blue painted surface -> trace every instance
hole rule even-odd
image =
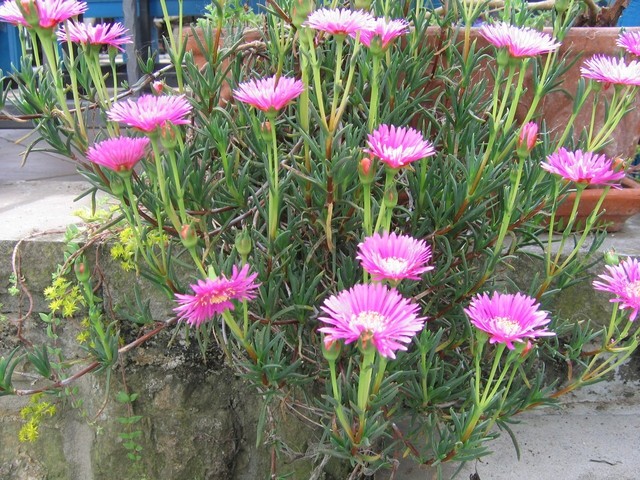
[[[18,68],[21,55],[21,50],[18,31],[17,27],[5,22],[0,22],[0,69],[4,72],[10,72],[12,63]]]
[[[640,26],[640,0],[631,0],[628,6],[625,10],[619,22],[619,26]]]

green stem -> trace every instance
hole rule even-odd
[[[366,414],[371,388],[371,380],[373,372],[373,367],[375,359],[376,351],[372,345],[369,345],[363,349],[362,358],[358,385],[357,404],[360,411],[360,423],[359,430],[361,434],[364,430],[366,422]]]
[[[372,132],[377,123],[379,104],[379,75],[381,60],[379,55],[373,55],[373,63],[371,83],[371,96],[369,112],[368,131]]]
[[[268,120],[270,125],[272,149],[268,155],[269,159],[269,179],[268,211],[269,239],[274,242],[277,234],[279,211],[279,174],[278,147],[276,133],[275,119],[272,117]]]
[[[153,152],[156,170],[156,175],[162,201],[166,212],[174,228],[179,232],[182,225],[169,198],[165,178],[165,173],[162,161],[158,138],[157,134],[153,133],[150,137]]]

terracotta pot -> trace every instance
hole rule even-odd
[[[640,184],[630,179],[625,179],[622,189],[609,189],[601,207],[602,214],[598,222],[599,226],[605,227],[608,232],[616,232],[622,229],[625,221],[640,212]],[[594,209],[602,193],[602,189],[594,188],[584,190],[578,208],[578,213],[576,221],[576,229],[580,229],[585,223],[586,219]],[[557,209],[556,220],[562,219],[566,222],[571,212],[575,198],[575,194],[573,191]]]
[[[574,61],[573,65],[562,76],[557,90],[544,96],[538,108],[538,121],[545,120],[548,131],[561,135],[571,115],[573,106],[573,97],[577,89],[578,81],[581,77],[580,70],[584,60],[596,54],[617,56],[622,49],[614,44],[621,30],[617,27],[607,28],[584,28],[570,28],[559,50],[561,57],[569,54],[566,58],[568,62]],[[624,117],[602,152],[611,157],[634,158],[640,138],[640,94],[635,98],[635,108]],[[593,98],[593,92],[574,123],[574,136],[577,141],[582,129],[590,123],[591,110],[589,106]],[[531,78],[525,80],[526,92],[520,102],[517,117],[523,119],[531,103],[533,92]],[[437,49],[441,48],[441,30],[436,27],[430,27],[427,32],[427,46]],[[490,69],[495,68],[495,60],[487,60],[479,65],[474,71],[478,78],[490,78]],[[488,47],[488,43],[479,33],[479,28],[471,28],[471,42],[476,41],[477,48]],[[603,107],[605,101],[610,102],[613,91],[613,87],[602,91],[599,106]],[[603,108],[599,108],[599,112],[596,118],[596,127],[602,124]],[[456,40],[461,50],[463,39],[463,31],[460,31]],[[640,27],[630,27],[627,31],[640,31]],[[492,81],[487,86],[487,92],[492,92]],[[435,82],[429,88],[439,88]],[[551,34],[551,30],[547,28],[546,33]]]
[[[211,61],[210,56],[200,48],[200,45],[206,45],[204,33],[202,27],[192,27],[194,28],[184,30],[183,37],[187,39],[186,46],[186,52],[192,52],[194,63],[201,69]],[[253,43],[260,44],[263,37],[261,31],[254,29],[247,29],[243,31],[243,40],[246,46]],[[219,104],[224,106],[231,98],[232,94],[228,81],[222,83],[220,91],[220,99]],[[220,64],[219,69],[228,70],[232,57],[226,57]],[[220,45],[225,45],[225,39],[226,33],[223,28],[220,38]],[[230,79],[232,73],[228,73],[226,78]],[[213,39],[215,36],[215,30],[211,34]]]

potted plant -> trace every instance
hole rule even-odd
[[[556,52],[576,13],[564,3],[553,12],[554,36],[510,22],[511,12],[480,30],[487,47],[473,41],[471,25],[482,14],[480,2],[456,3],[466,24],[457,37],[458,18],[449,8],[440,27],[441,47],[428,48],[428,27],[439,22],[430,8],[419,2],[402,18],[408,3],[357,1],[354,9],[316,6],[311,1],[269,2],[263,55],[256,67],[243,65],[236,46],[219,42],[225,17],[223,5],[214,12],[213,41],[204,41],[207,63],[200,68],[186,57],[179,34],[167,41],[178,85],[157,84],[158,72],[115,99],[106,88],[95,43],[106,41],[78,23],[53,31],[84,8],[74,0],[62,0],[64,14],[25,2],[4,5],[0,17],[20,24],[43,43],[44,61],[36,68],[12,73],[21,91],[16,104],[27,114],[37,115],[38,131],[53,148],[75,159],[93,188],[110,193],[118,206],[118,239],[125,237],[140,274],[151,281],[170,301],[171,318],[152,318],[139,300],[141,327],[110,317],[83,249],[75,250],[58,273],[55,286],[73,289],[87,307],[85,357],[67,359],[64,349],[24,342],[0,359],[0,395],[63,394],[71,380],[96,370],[110,375],[122,357],[162,330],[175,329],[207,353],[214,342],[229,368],[245,379],[260,400],[257,447],[269,449],[269,476],[293,473],[280,463],[278,452],[298,452],[285,443],[280,416],[295,415],[314,426],[313,446],[296,456],[309,457],[316,465],[301,478],[320,476],[329,456],[344,460],[355,479],[396,465],[405,453],[421,464],[436,466],[448,461],[468,461],[489,452],[487,444],[519,412],[556,402],[559,396],[600,379],[631,355],[638,344],[636,289],[624,290],[599,282],[622,306],[601,327],[553,317],[545,308],[554,294],[581,276],[589,262],[578,255],[589,236],[574,237],[569,228],[562,230],[562,244],[574,246],[567,258],[553,253],[553,223],[567,178],[581,185],[579,148],[605,142],[620,119],[616,114],[575,141],[569,137],[575,116],[570,115],[561,133],[547,127],[538,109],[557,84],[564,68]],[[503,269],[516,254],[541,259],[540,270],[522,292]],[[588,165],[590,183],[617,181],[620,175],[611,159]],[[33,388],[16,386],[11,375],[23,358],[43,379]],[[560,359],[571,361],[568,378],[549,382],[540,365]],[[70,84],[63,84],[56,40],[69,44]],[[97,136],[86,128],[89,113],[103,118]],[[522,112],[526,76],[532,75],[529,108]],[[124,329],[134,329],[140,336],[123,346]],[[106,36],[109,49],[125,42],[122,35]],[[577,104],[595,102],[584,89]],[[75,109],[64,101],[67,90],[74,96]],[[396,426],[405,417],[413,420],[406,430]],[[516,23],[525,24],[529,14],[524,10]],[[44,318],[56,318],[55,304]]]

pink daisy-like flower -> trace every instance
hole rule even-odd
[[[426,318],[418,316],[419,307],[400,295],[395,289],[390,289],[382,283],[374,284],[356,285],[349,290],[345,290],[325,300],[321,308],[327,315],[318,319],[328,325],[318,330],[326,334],[324,341],[327,347],[337,340],[344,340],[346,345],[361,339],[365,346],[369,341],[382,356],[394,359],[396,350],[408,350],[404,344],[409,343],[414,335],[423,329]]]
[[[88,25],[83,23],[69,23],[66,30],[63,25],[57,33],[59,41],[65,42],[68,38],[72,42],[88,46],[90,45],[101,46],[105,45],[116,48],[123,52],[124,50],[121,46],[132,42],[132,38],[126,35],[128,31],[121,23]]]
[[[375,40],[374,45],[379,42],[379,48],[384,52],[396,38],[409,32],[409,24],[404,20],[392,20],[388,21],[383,17],[375,19],[366,27],[360,31],[360,42],[371,48],[371,42]],[[353,33],[349,35],[356,39],[356,34]]]
[[[367,153],[373,154],[390,167],[396,169],[403,167],[412,162],[435,154],[435,150],[433,146],[430,142],[424,140],[421,133],[414,129],[409,127],[398,127],[381,124],[373,133],[368,135],[368,148],[364,150]]]
[[[510,56],[518,58],[531,57],[556,50],[561,45],[549,35],[527,27],[518,27],[502,22],[490,25],[485,23],[480,29],[480,34],[490,43],[498,48],[506,48]]]
[[[623,178],[625,175],[624,171],[616,171],[614,161],[608,158],[604,155],[598,155],[592,152],[582,152],[581,150],[569,151],[564,148],[560,148],[557,152],[547,156],[547,162],[542,162],[541,167],[551,173],[559,175],[566,179],[577,183],[590,184],[605,184],[617,187],[616,182]]]
[[[88,149],[87,154],[87,158],[92,162],[110,169],[116,172],[130,172],[135,166],[146,154],[146,148],[150,142],[147,137],[141,138],[118,137],[105,140],[96,144]]]
[[[603,83],[625,85],[640,86],[640,62],[636,61],[632,61],[628,64],[621,58],[616,58],[603,55],[596,55],[585,61],[581,69],[581,75],[588,79]]]
[[[427,265],[432,257],[431,248],[422,240],[418,240],[409,236],[386,232],[381,235],[377,233],[364,239],[358,246],[359,251],[356,258],[361,261],[363,269],[372,275],[373,280],[380,281],[384,279],[395,281],[405,279],[420,280],[420,275],[435,268]]]
[[[88,8],[87,3],[74,0],[36,0],[31,4],[27,1],[21,2],[23,8],[29,17],[33,14],[33,20],[37,18],[39,27],[46,29],[52,29],[62,22],[85,12]],[[26,18],[23,13],[14,0],[6,0],[0,7],[0,21],[4,21],[16,25],[21,25],[29,28],[31,18]],[[35,7],[36,12],[30,12],[29,9]]]
[[[304,90],[304,84],[299,80],[292,78],[271,76],[263,79],[255,79],[239,84],[237,89],[233,91],[233,96],[238,100],[251,105],[265,112],[274,114],[285,106],[292,100],[298,97]]]
[[[374,19],[370,14],[359,10],[355,11],[346,9],[334,9],[323,8],[311,13],[303,26],[335,35],[350,35],[355,37],[357,32],[369,28]]]
[[[621,34],[615,43],[619,46],[626,49],[630,53],[636,56],[640,56],[640,31],[628,31]]]
[[[491,343],[504,343],[509,349],[514,350],[514,343],[542,336],[552,336],[556,334],[547,330],[546,325],[551,321],[546,312],[539,310],[539,305],[535,299],[520,293],[515,294],[502,294],[495,291],[491,297],[486,293],[475,296],[465,311],[471,322],[475,327],[489,334]]]
[[[622,261],[619,265],[606,267],[610,275],[602,274],[597,277],[603,281],[594,281],[593,285],[595,289],[612,293],[617,296],[609,301],[619,303],[619,308],[631,310],[629,320],[634,321],[638,315],[640,308],[640,264],[637,259],[628,258],[627,260]]]
[[[145,94],[140,97],[136,100],[129,99],[126,101],[116,103],[107,113],[108,118],[113,121],[121,122],[145,132],[151,132],[168,122],[175,125],[180,124],[189,124],[188,116],[192,108],[186,98],[182,95],[176,96],[160,95],[160,96]]]
[[[256,297],[256,290],[260,284],[255,282],[258,273],[249,274],[249,265],[245,264],[240,271],[234,265],[231,278],[227,279],[223,274],[214,279],[198,280],[197,284],[191,285],[194,295],[175,293],[175,298],[179,306],[173,309],[180,319],[193,326],[198,326],[212,319],[215,314],[234,309],[233,300],[250,300]]]

